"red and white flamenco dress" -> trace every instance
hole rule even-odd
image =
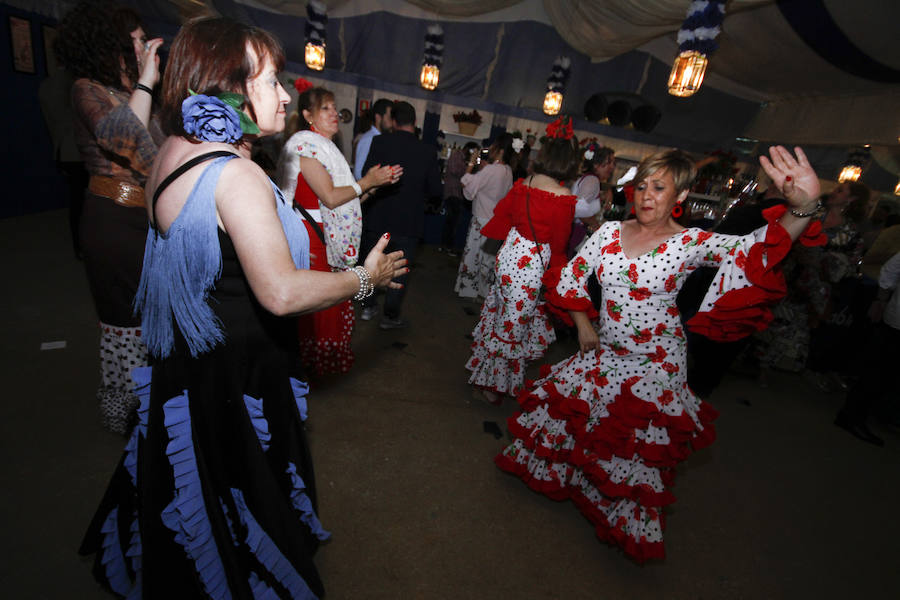
[[[574,213],[575,196],[554,194],[527,186],[519,180],[495,208],[493,217],[481,231],[486,237],[506,240],[497,255],[494,281],[483,304],[479,321],[473,332],[472,354],[465,367],[472,372],[468,383],[500,394],[517,395],[523,388],[526,364],[542,357],[556,336],[539,294],[545,271],[560,270],[565,263],[565,252]]]
[[[547,292],[547,301],[566,310],[586,311],[592,308],[586,283],[593,270],[602,286],[602,307],[596,325],[600,340],[599,349],[542,368],[542,378],[518,398],[521,410],[508,419],[514,441],[494,459],[499,467],[520,477],[529,487],[556,500],[571,499],[593,524],[599,538],[620,546],[636,561],[663,557],[663,508],[675,500],[671,490],[676,466],[693,451],[711,443],[715,436],[712,424],[718,413],[689,389],[686,378],[686,341],[675,299],[688,273],[700,266],[718,267],[718,272],[696,316],[688,324],[693,330],[718,340],[732,340],[765,328],[772,318],[768,305],[785,294],[784,280],[777,267],[791,247],[791,239],[776,220],[785,210],[779,206],[764,213],[770,224],[744,236],[714,234],[695,228],[682,230],[642,256],[627,257],[620,246],[620,222],[606,222],[562,270],[558,284]]]
[[[306,368],[316,375],[346,373],[351,369],[354,359],[351,344],[355,317],[351,301],[348,300],[332,307],[309,314],[301,315],[298,319],[298,326],[301,358]],[[316,221],[321,232],[323,229],[318,198],[306,182],[301,172],[297,178],[294,202],[302,206]],[[304,219],[309,234],[310,246],[310,269],[320,271],[331,272],[333,268],[328,264],[326,247],[310,222]]]

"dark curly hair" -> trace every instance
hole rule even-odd
[[[137,82],[139,75],[131,32],[143,26],[139,17],[133,10],[108,0],[83,0],[70,11],[61,21],[57,38],[54,43],[54,51],[58,59],[75,78],[88,78],[108,87],[125,90],[122,80],[123,73],[131,82]]]

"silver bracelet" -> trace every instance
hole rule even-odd
[[[350,184],[356,193],[357,197],[362,196],[363,192],[361,186],[355,181]]]
[[[800,212],[794,209],[795,208],[790,208],[789,213],[798,218],[805,218],[812,217],[817,215],[821,212],[823,208],[823,204],[821,199],[817,199],[816,203],[814,207],[811,211],[807,212]]]
[[[346,269],[355,273],[359,279],[359,290],[353,297],[353,299],[358,301],[367,298],[373,294],[375,289],[370,277],[369,272],[363,266],[357,265],[358,266]]]

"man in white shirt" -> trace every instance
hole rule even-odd
[[[365,173],[363,173],[363,167],[371,147],[372,139],[376,136],[392,130],[393,126],[392,112],[393,102],[385,98],[381,98],[376,101],[372,107],[372,111],[374,122],[370,129],[361,135],[357,143],[354,159],[354,166],[353,170],[356,181],[361,179]]]
[[[885,442],[869,429],[866,423],[872,405],[886,392],[896,393],[896,380],[897,358],[900,354],[900,293],[897,289],[900,282],[900,252],[897,252],[881,268],[878,280],[879,291],[869,310],[869,317],[874,325],[864,347],[859,349],[863,353],[861,373],[858,380],[847,394],[845,403],[835,419],[835,424],[863,441],[882,447]]]

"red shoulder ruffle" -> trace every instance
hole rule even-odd
[[[787,210],[784,205],[775,205],[763,211],[763,216],[769,222],[765,239],[752,245],[743,269],[751,286],[728,291],[717,300],[710,311],[698,313],[686,323],[692,331],[717,341],[733,341],[765,329],[774,318],[769,306],[786,295],[786,286],[780,265],[790,250],[793,243],[786,230],[777,221]]]

